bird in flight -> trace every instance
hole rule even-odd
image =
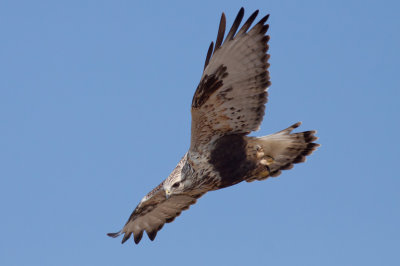
[[[268,43],[270,36],[266,34],[269,27],[266,23],[269,15],[262,18],[252,27],[251,26],[258,14],[257,9],[239,29],[245,10],[241,8],[225,38],[226,17],[222,14],[215,44],[211,42],[206,57],[203,74],[194,94],[191,106],[192,123],[191,128],[191,143],[189,149],[169,176],[160,184],[145,196],[136,207],[123,228],[118,233],[109,233],[110,238],[123,235],[122,244],[133,235],[134,243],[139,244],[145,230],[150,240],[154,240],[158,232],[165,224],[171,222],[205,193],[234,185],[243,181],[250,182],[280,175],[282,170],[291,169],[295,163],[304,162],[306,156],[311,154],[320,144],[312,143],[317,139],[314,135],[317,131],[308,131],[297,133],[291,132],[302,123],[299,122],[279,132],[261,137],[247,136],[250,132],[258,130],[263,118],[268,95],[267,90],[270,85]]]

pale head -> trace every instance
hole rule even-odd
[[[168,198],[173,195],[178,194],[183,194],[190,186],[190,178],[188,178],[188,176],[185,165],[186,165],[186,155],[185,155],[165,181],[164,180],[163,188],[165,192],[166,197]]]
[[[185,186],[180,177],[180,175],[178,176],[168,177],[165,181],[163,185],[166,197],[168,198],[173,195],[176,194],[182,194],[184,191],[184,186]]]

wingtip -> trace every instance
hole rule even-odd
[[[222,12],[220,21],[226,21],[226,16],[224,12]]]
[[[119,232],[111,233],[107,233],[107,236],[114,238],[115,238],[121,235],[121,231],[117,231]]]
[[[123,244],[131,237],[132,233],[133,232],[128,232],[130,233],[125,233],[125,234],[121,242],[121,244]]]
[[[243,25],[239,31],[237,35],[243,34],[243,33],[247,32],[247,31],[250,27],[252,23],[253,23],[259,12],[259,10],[255,10],[257,11],[254,11]]]
[[[232,25],[230,30],[227,35],[225,39],[225,42],[233,39],[240,24],[243,18],[244,14],[244,8],[242,7],[239,11]]]
[[[293,128],[297,128],[298,127],[303,123],[300,121],[292,125]]]
[[[146,232],[148,236],[151,241],[155,241],[154,240],[157,234],[157,232],[158,231],[154,230],[149,232],[147,230]]]
[[[267,14],[267,15],[260,19],[260,21],[256,24],[259,24],[264,25],[265,23],[269,18],[270,14]]]
[[[258,16],[259,12],[259,9],[257,9],[257,11],[256,9],[250,17],[254,17],[254,19]]]
[[[134,240],[135,244],[139,244],[139,243],[141,240],[143,235],[143,231],[142,231],[138,232],[138,233],[134,235]]]
[[[214,46],[214,42],[211,42],[208,50],[204,66],[204,70],[206,68],[209,62],[213,52]]]

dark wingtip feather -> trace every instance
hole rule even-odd
[[[208,50],[204,66],[204,70],[206,68],[209,62],[212,55],[213,49],[213,42],[211,42],[211,43]]]
[[[271,14],[268,14],[262,18],[257,24],[258,25],[264,25],[265,23],[268,19],[270,15]]]
[[[125,233],[125,234],[121,242],[123,244],[131,237],[132,233],[133,232],[128,232],[130,233]]]
[[[121,235],[121,231],[119,231],[115,233],[107,233],[107,236],[114,238],[115,238]]]
[[[222,43],[224,37],[226,26],[226,18],[224,13],[222,13],[219,26],[216,42],[215,47],[214,53],[217,49],[219,49]]]
[[[157,234],[157,230],[153,230],[155,231],[147,232],[146,230],[146,232],[148,236],[151,241],[155,241],[154,240]]]
[[[291,129],[294,129],[299,127],[302,123],[301,121],[298,122],[290,126]]]
[[[143,231],[141,231],[141,232],[135,235],[134,236],[134,240],[135,244],[138,244],[142,238],[143,234]]]
[[[229,32],[225,40],[226,41],[232,40],[243,18],[244,14],[244,8],[242,7],[239,11],[237,15]]]
[[[252,23],[253,23],[259,12],[259,10],[256,10],[247,20],[243,25],[241,29],[239,30],[238,35],[241,34],[245,33],[250,27]]]

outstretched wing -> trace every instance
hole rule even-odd
[[[244,14],[244,10],[242,7],[223,43],[226,22],[225,15],[222,15],[215,45],[211,44],[206,57],[204,73],[194,95],[191,110],[192,114],[191,151],[197,151],[203,145],[209,143],[212,138],[230,134],[246,134],[258,129],[262,121],[267,100],[267,89],[270,84],[269,80],[268,63],[269,55],[267,54],[269,37],[266,33],[269,27],[266,23],[268,15],[264,17],[254,26],[248,30],[258,14],[258,10],[250,16],[236,34]]]
[[[142,238],[144,230],[150,239],[150,240],[154,240],[159,230],[163,227],[165,223],[171,223],[176,217],[180,215],[183,210],[187,210],[190,206],[196,202],[197,198],[201,197],[204,193],[193,192],[191,195],[174,195],[167,199],[163,187],[163,182],[146,195],[132,213],[122,230],[116,233],[109,233],[108,236],[113,237],[117,237],[124,233],[122,243],[126,242],[133,233],[134,237],[134,241],[137,245]]]

